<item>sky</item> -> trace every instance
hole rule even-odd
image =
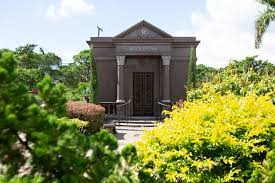
[[[0,0],[0,48],[4,48],[15,49],[16,47],[31,43],[37,44],[45,50],[55,53],[61,57],[64,63],[72,62],[72,56],[76,54],[81,50],[89,48],[86,42],[90,37],[97,36],[97,24],[104,29],[100,36],[113,37],[141,20],[145,20],[165,31],[173,36],[196,36],[201,42],[197,48],[198,63],[218,68],[226,66],[231,60],[238,59],[242,59],[248,56],[258,55],[260,59],[267,60],[275,64],[275,22],[271,23],[266,34],[264,35],[263,42],[259,50],[254,49],[254,24],[257,16],[266,9],[255,0],[155,0],[140,0],[136,1],[130,0],[19,0]]]

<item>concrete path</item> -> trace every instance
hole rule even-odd
[[[145,131],[153,129],[155,126],[156,121],[148,120],[134,120],[136,121],[131,121],[127,123],[126,121],[119,123],[121,124],[116,123],[116,129],[117,133],[116,136],[118,140],[119,146],[119,150],[121,150],[127,144],[136,142]]]

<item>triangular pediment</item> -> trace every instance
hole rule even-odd
[[[116,38],[120,38],[139,39],[151,39],[168,38],[172,38],[172,36],[165,32],[153,25],[144,20],[138,23],[126,30],[114,37]]]

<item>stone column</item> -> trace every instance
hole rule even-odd
[[[119,103],[123,103],[125,102],[124,89],[125,89],[124,86],[124,79],[125,81],[124,75],[125,73],[124,72],[125,56],[116,56],[117,62],[117,98],[116,102]]]
[[[162,56],[162,66],[163,64],[162,68],[164,69],[162,69],[163,77],[163,85],[162,83],[163,88],[162,93],[163,97],[162,102],[168,103],[171,102],[170,99],[170,62],[171,56]]]

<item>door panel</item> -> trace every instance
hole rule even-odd
[[[149,116],[153,115],[153,73],[149,72],[134,72],[133,75],[133,111],[134,115],[141,116]]]
[[[134,84],[133,89],[134,94],[133,95],[134,112],[134,115],[142,115],[143,110],[142,109],[142,98],[143,98],[142,94],[143,74],[141,73],[134,73],[134,77],[133,84]]]

